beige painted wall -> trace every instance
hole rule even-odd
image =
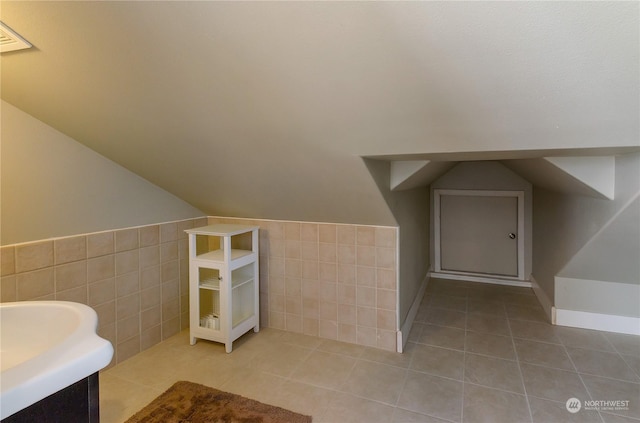
[[[399,327],[402,328],[413,303],[430,266],[429,255],[429,222],[430,218],[429,201],[429,186],[422,187],[404,191],[390,191],[390,162],[365,159],[365,163],[383,195],[399,226],[398,302]]]
[[[554,303],[554,278],[594,235],[640,191],[640,153],[616,156],[616,175],[615,200],[609,200],[554,192],[534,186],[533,203],[533,276],[553,305]],[[605,252],[612,257],[619,253],[615,248]],[[606,263],[607,256],[599,257]],[[639,222],[635,222],[636,230]]]
[[[0,222],[1,244],[4,245],[56,237],[198,217],[204,213],[180,199],[7,103],[2,100],[1,109],[1,189]],[[166,168],[167,173],[178,173],[180,169]]]
[[[2,20],[14,26],[38,48],[2,57],[2,98],[211,215],[384,225],[396,224],[360,159],[361,156],[441,154],[463,159],[472,153],[489,154],[508,151],[511,157],[528,157],[529,151],[600,147],[638,147],[639,65],[638,4],[629,2],[170,2],[3,1]],[[136,48],[122,49],[134,39]]]
[[[579,251],[559,274],[560,277],[575,278],[640,285],[640,195],[636,195],[632,202],[625,207],[595,236]],[[636,302],[640,307],[640,296]]]

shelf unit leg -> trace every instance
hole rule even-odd
[[[225,349],[226,353],[231,353],[232,351],[232,342],[227,342],[229,343],[225,343]]]
[[[258,333],[260,328],[259,327],[257,324],[253,329],[255,333]]]
[[[190,336],[190,345],[195,345],[196,343],[196,337]]]

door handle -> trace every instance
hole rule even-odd
[[[511,239],[515,239],[516,238],[516,234],[514,233],[509,233],[508,237]]]

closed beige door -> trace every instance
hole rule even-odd
[[[518,198],[509,196],[443,195],[440,198],[440,266],[442,271],[466,272],[483,274],[507,276],[518,276]]]

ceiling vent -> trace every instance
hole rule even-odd
[[[12,30],[2,22],[0,22],[0,53],[2,53],[24,49],[32,48],[32,45],[18,34]]]

